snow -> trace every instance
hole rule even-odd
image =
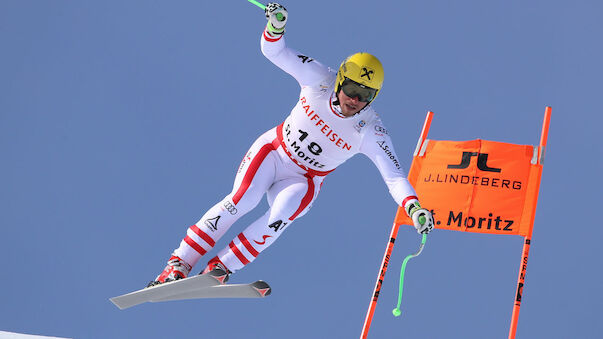
[[[67,338],[62,338],[50,336],[45,336],[33,335],[16,333],[10,332],[0,331],[0,339],[34,339],[38,338],[53,339],[69,339]]]

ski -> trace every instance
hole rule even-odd
[[[252,283],[246,284],[229,284],[212,286],[204,288],[197,288],[186,291],[183,290],[179,293],[159,298],[155,298],[150,302],[157,302],[190,299],[215,298],[262,298],[271,294],[271,287],[264,281],[259,280]]]
[[[121,309],[125,309],[143,303],[159,299],[184,292],[223,284],[227,276],[226,272],[219,270],[213,270],[207,274],[199,275],[146,288],[116,297],[110,298],[111,302]]]

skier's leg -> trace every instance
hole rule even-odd
[[[277,158],[274,151],[278,146],[275,129],[271,129],[256,140],[244,158],[239,167],[231,193],[207,211],[201,219],[187,230],[187,234],[173,254],[164,270],[151,284],[156,284],[186,277],[192,268],[205,253],[215,246],[216,241],[221,237],[236,220],[254,208],[274,181]]]
[[[272,142],[274,138],[270,130],[256,140],[242,161],[235,178],[232,192],[206,212],[201,219],[187,230],[187,234],[181,242],[179,247],[174,251],[174,255],[180,257],[193,267],[203,255],[214,247],[216,242],[221,238],[234,222],[254,208],[274,181],[275,171],[275,157],[274,153],[275,147]]]
[[[323,177],[299,176],[276,182],[268,191],[268,200],[271,208],[261,217],[254,222],[242,232],[225,248],[219,252],[217,258],[213,258],[210,265],[218,260],[231,272],[235,272],[254,260],[258,255],[275,241],[292,222],[306,213],[310,208],[312,203],[319,191]]]

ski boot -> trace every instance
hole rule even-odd
[[[168,261],[167,265],[162,272],[155,280],[150,282],[146,287],[150,287],[167,282],[183,279],[187,277],[192,267],[179,257],[172,255]]]
[[[223,284],[227,282],[231,273],[232,273],[221,261],[217,256],[213,257],[208,263],[206,267],[200,274],[210,274],[212,275]]]

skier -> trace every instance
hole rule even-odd
[[[266,213],[250,225],[209,261],[202,274],[219,268],[229,275],[247,265],[276,240],[291,223],[307,213],[318,194],[325,176],[355,154],[362,153],[368,156],[377,167],[397,204],[404,207],[419,233],[429,233],[433,227],[433,217],[429,211],[421,207],[414,189],[408,181],[397,158],[389,135],[379,117],[370,105],[380,91],[384,78],[383,67],[379,60],[369,53],[357,53],[346,58],[336,72],[313,59],[286,47],[284,36],[288,13],[282,5],[270,2],[265,9],[268,22],[261,38],[261,50],[270,61],[296,79],[301,87],[300,98],[284,122],[261,135],[252,145],[239,166],[231,193],[207,211],[197,223],[189,227],[186,235],[172,255],[163,271],[149,286],[185,278],[202,256],[212,249],[234,222],[258,205],[265,193],[270,207]]]

